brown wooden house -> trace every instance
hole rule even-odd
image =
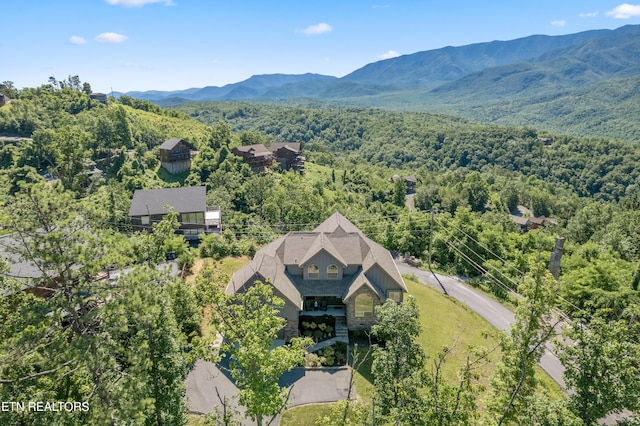
[[[240,146],[232,149],[233,154],[242,157],[245,162],[250,165],[255,173],[259,173],[265,171],[265,168],[271,166],[273,159],[272,152],[262,144],[254,144],[250,145]]]
[[[301,143],[281,142],[275,142],[270,145],[270,149],[273,156],[283,170],[291,170],[302,173],[304,170],[304,166],[305,158],[302,154],[301,149]]]
[[[190,169],[192,159],[197,153],[194,146],[190,143],[182,139],[172,138],[162,143],[159,147],[159,154],[162,167],[172,174],[176,174],[181,173]]]
[[[415,190],[417,183],[417,178],[414,176],[405,176],[401,178],[399,175],[393,175],[389,180],[390,182],[395,183],[398,179],[402,179],[404,182],[406,187],[406,191],[408,194],[416,192],[415,191]]]

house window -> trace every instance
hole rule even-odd
[[[319,270],[318,266],[314,264],[310,264],[308,267],[307,272],[308,270],[308,278],[311,279],[318,279],[319,277]]]
[[[336,265],[332,264],[331,264],[327,266],[327,278],[330,279],[337,279],[338,277],[338,268]]]
[[[402,291],[396,290],[389,290],[387,294],[387,298],[396,302],[396,303],[400,303],[402,299]]]
[[[364,293],[356,296],[355,301],[355,317],[369,317],[373,316],[373,299],[371,295]]]
[[[191,224],[202,223],[204,222],[203,217],[203,213],[183,213],[182,216],[182,221],[180,221],[184,224]]]
[[[141,223],[141,225],[149,225],[150,221],[150,217],[148,216],[142,216],[140,217]]]

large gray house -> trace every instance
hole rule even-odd
[[[341,214],[337,212],[311,232],[291,232],[259,250],[251,262],[234,274],[226,290],[227,294],[242,292],[258,280],[272,285],[275,294],[286,302],[279,314],[287,320],[285,328],[280,332],[280,338],[288,340],[299,335],[299,316],[317,312],[341,318],[349,330],[367,329],[376,322],[375,307],[390,299],[401,302],[407,289],[400,273],[388,251],[367,237]]]
[[[161,221],[171,209],[179,214],[178,219],[180,226],[176,233],[183,236],[187,239],[196,239],[201,234],[206,233],[221,232],[220,206],[206,206],[206,187],[200,187],[188,187],[139,190],[135,190],[129,213],[134,231],[141,230],[151,231],[153,224]]]

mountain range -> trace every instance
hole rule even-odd
[[[424,51],[371,63],[341,78],[316,74],[288,75],[284,74],[256,75],[244,81],[219,87],[214,86],[167,92],[160,91],[130,92],[126,95],[166,105],[197,101],[242,100],[294,100],[309,99],[373,107],[455,114],[486,122],[544,127],[550,130],[589,136],[600,136],[640,142],[640,123],[620,123],[629,117],[630,109],[637,113],[640,101],[640,25],[629,25],[613,30],[595,30],[560,36],[534,35],[509,41],[496,41]]]

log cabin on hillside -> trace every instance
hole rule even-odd
[[[304,173],[304,166],[305,158],[302,154],[301,149],[301,143],[285,142],[274,142],[269,146],[273,157],[278,163],[281,169],[286,170],[291,170],[295,172]]]
[[[272,164],[273,158],[272,152],[262,144],[254,144],[252,145],[248,145],[236,147],[232,149],[233,154],[242,157],[245,162],[250,165],[255,173],[260,173],[265,171]]]
[[[194,146],[189,142],[182,139],[172,138],[162,143],[159,147],[159,155],[161,163],[161,166],[171,174],[176,174],[184,172],[190,169],[192,161],[197,152]]]

